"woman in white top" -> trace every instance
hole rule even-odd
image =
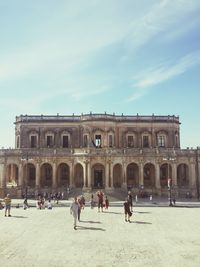
[[[77,225],[78,211],[79,205],[77,199],[77,197],[74,197],[74,201],[71,205],[70,209],[70,213],[73,215],[74,219],[74,228],[76,231],[77,227],[76,229]]]

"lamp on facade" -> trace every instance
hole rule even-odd
[[[168,161],[167,164],[167,172],[168,172],[167,174],[168,178],[167,176],[168,182],[169,198],[169,206],[173,206],[172,201],[172,177],[170,177],[169,170],[170,172],[170,167],[169,162],[173,162],[175,159],[176,161],[176,159],[169,156],[165,158],[163,158],[164,161]]]

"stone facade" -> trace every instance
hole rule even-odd
[[[199,197],[200,149],[180,149],[180,142],[179,117],[173,116],[132,116],[104,114],[90,114],[63,116],[58,115],[54,116],[33,116],[23,115],[16,117],[15,126],[15,149],[0,149],[0,191],[2,195],[9,191],[13,195],[19,195],[25,190],[29,192],[49,191],[47,192],[62,191],[69,187],[90,190],[94,188],[101,188],[112,190],[121,190],[130,188],[136,193],[142,193],[146,192],[165,196],[168,192],[168,181],[171,181],[174,194],[183,196],[188,192],[194,196]]]

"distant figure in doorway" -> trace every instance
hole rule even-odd
[[[104,195],[102,191],[101,190],[97,192],[98,202],[98,212],[100,212],[100,207],[102,212],[103,212],[103,195]]]
[[[130,209],[131,207],[131,212],[133,212],[133,197],[131,193],[131,190],[130,192],[129,190],[127,199],[128,201]]]
[[[8,195],[4,198],[3,202],[4,200],[5,206],[5,216],[9,215],[7,216],[10,217],[11,217],[10,211],[11,209],[11,201],[10,194],[6,194]]]
[[[132,212],[130,210],[130,205],[128,199],[129,198],[125,199],[124,206],[125,221],[128,222],[126,221],[130,222],[130,217],[132,216]]]
[[[176,200],[177,199],[173,198],[173,205],[176,205]]]
[[[73,215],[74,219],[74,230],[77,230],[77,224],[78,212],[79,206],[77,198],[78,197],[74,197],[74,201],[71,205],[70,209],[70,213]]]
[[[91,209],[93,209],[94,205],[94,196],[95,195],[91,194],[91,200],[90,205],[91,203]]]

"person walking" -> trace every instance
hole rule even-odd
[[[78,206],[78,219],[79,223],[80,221],[81,210],[83,206],[82,205],[82,200],[81,196],[77,198]]]
[[[104,195],[102,191],[101,190],[97,192],[98,202],[98,212],[100,212],[100,207],[102,212],[103,212],[103,195]]]
[[[129,191],[128,194],[128,199],[127,197],[129,205],[131,209],[131,212],[133,212],[133,197],[131,193],[131,191]]]
[[[107,195],[105,198],[105,209],[108,209],[109,205],[109,201]]]
[[[93,209],[94,205],[94,196],[95,195],[91,194],[91,199],[90,203],[91,205],[91,209]]]
[[[124,207],[125,221],[128,222],[126,221],[130,222],[130,217],[132,216],[132,212],[130,210],[130,205],[128,199],[129,198],[126,198],[124,203]]]
[[[24,200],[23,207],[23,208],[25,211],[28,207],[28,201],[26,197]]]
[[[77,197],[74,197],[74,201],[71,205],[70,209],[70,213],[73,215],[74,219],[74,230],[77,230],[77,223],[78,213],[79,205],[77,199]]]
[[[5,208],[5,215],[6,217],[8,213],[8,217],[11,217],[10,211],[11,209],[11,201],[10,194],[6,194],[8,195],[4,198]]]

